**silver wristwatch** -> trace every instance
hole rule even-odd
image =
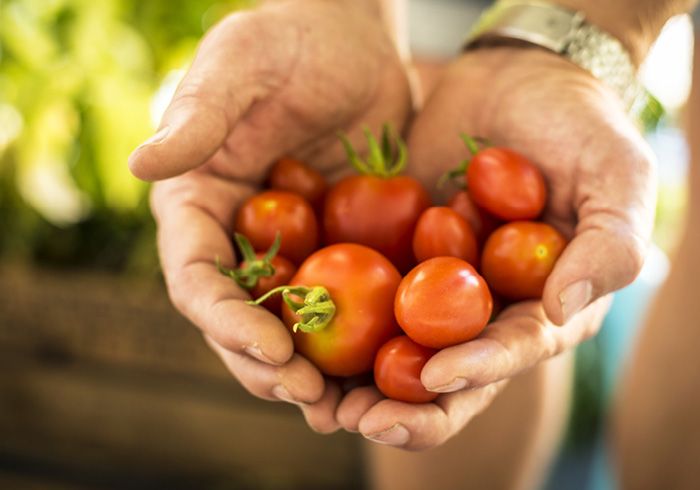
[[[507,39],[519,41],[539,46],[562,55],[589,72],[618,93],[629,113],[638,116],[646,109],[651,97],[636,77],[636,69],[623,45],[613,36],[586,21],[583,13],[570,10],[552,3],[540,1],[512,0],[500,0],[483,14],[467,39],[466,49]]]

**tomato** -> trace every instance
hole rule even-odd
[[[476,266],[478,258],[476,238],[468,223],[455,211],[447,207],[430,207],[422,213],[416,225],[413,238],[413,251],[418,262],[422,262],[430,258],[442,256],[458,257]]]
[[[336,244],[316,251],[300,266],[290,284],[294,286],[310,286],[321,285],[326,288],[335,306],[335,313],[327,326],[319,331],[307,332],[298,329],[293,335],[296,350],[312,362],[325,374],[335,376],[351,376],[371,371],[377,351],[386,341],[400,333],[393,312],[393,301],[401,276],[394,266],[378,252],[367,247],[355,244]],[[283,320],[291,330],[299,318],[286,304],[283,308]]]
[[[308,202],[298,195],[290,192],[270,190],[253,196],[244,202],[237,214],[235,224],[236,231],[248,237],[255,250],[265,250],[271,246],[278,231],[281,237],[281,243],[280,254],[297,264],[317,248],[319,240],[318,224],[313,210]]]
[[[546,223],[521,221],[509,223],[497,229],[486,242],[482,255],[482,272],[485,278],[494,291],[508,299],[515,300],[534,299],[541,298],[546,280],[566,245],[566,240],[557,230]]]
[[[500,225],[499,221],[485,211],[474,204],[467,191],[459,191],[449,200],[448,206],[455,211],[464,219],[468,222],[477,239],[478,244],[482,245],[490,234],[494,230]]]
[[[374,364],[374,376],[376,385],[381,392],[389,398],[400,401],[414,403],[427,403],[437,398],[438,394],[425,389],[421,382],[420,375],[425,363],[438,351],[417,344],[405,336],[399,336],[390,340],[379,349]]]
[[[468,165],[466,173],[468,191],[472,199],[477,205],[498,218],[509,221],[533,219],[540,215],[545,205],[546,199],[546,190],[544,178],[538,168],[523,156],[509,149],[492,147],[488,147],[477,152],[473,157]]]
[[[282,158],[275,163],[269,174],[268,181],[269,187],[273,189],[287,191],[296,193],[304,198],[316,209],[321,209],[327,188],[327,183],[324,177],[320,173],[303,162],[292,158]]]
[[[385,126],[381,149],[371,133],[366,131],[370,156],[366,163],[359,157],[347,140],[343,139],[350,162],[362,174],[345,178],[332,187],[326,198],[323,220],[326,242],[331,243],[350,242],[366,245],[382,253],[404,273],[413,265],[412,240],[415,225],[420,215],[430,204],[429,196],[421,184],[413,178],[399,175],[406,163],[406,148],[400,138],[396,137],[396,150],[391,148],[391,132]]]
[[[416,342],[424,346],[438,349],[468,341],[479,335],[489,321],[493,306],[491,294],[485,281],[468,262],[453,257],[436,257],[421,263],[417,266],[401,281],[395,299],[395,313],[397,321],[407,335]]]
[[[296,271],[296,267],[290,260],[278,255],[271,259],[271,264],[274,269],[274,274],[271,276],[264,276],[260,277],[256,285],[250,291],[251,296],[256,298],[282,285],[289,283],[291,279]],[[278,294],[267,299],[262,305],[277,316],[281,316],[282,304],[282,299]],[[261,260],[266,254],[257,252],[256,257]],[[240,266],[244,267],[247,265],[244,261]]]

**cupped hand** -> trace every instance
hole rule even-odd
[[[614,93],[586,72],[558,56],[535,48],[501,48],[481,49],[463,55],[449,67],[410,129],[411,172],[429,186],[438,200],[446,198],[435,186],[440,176],[469,155],[458,135],[462,132],[487,138],[494,144],[514,148],[539,166],[546,178],[550,195],[543,217],[571,239],[547,281],[542,301],[520,302],[509,307],[475,340],[439,351],[425,366],[420,377],[427,389],[444,393],[432,404],[412,405],[383,399],[375,388],[363,388],[349,394],[338,408],[338,419],[345,428],[359,431],[368,438],[408,449],[423,449],[436,446],[457,433],[478,412],[487,406],[509,378],[583,341],[597,332],[609,305],[609,293],[631,282],[642,267],[652,227],[655,201],[655,175],[650,151]]]
[[[328,2],[320,0],[270,2],[257,9],[229,16],[204,37],[193,63],[163,117],[159,132],[133,152],[128,162],[134,175],[146,180],[163,180],[154,186],[151,201],[158,228],[158,248],[169,292],[174,305],[203,331],[210,345],[244,386],[256,396],[299,403],[312,427],[323,432],[337,429],[333,412],[341,394],[337,385],[328,382],[308,360],[294,354],[292,339],[283,324],[265,309],[245,304],[250,295],[216,270],[216,256],[229,268],[236,262],[230,239],[235,212],[240,203],[257,190],[275,159],[289,155],[308,161],[330,179],[338,177],[348,167],[335,133],[341,130],[362,150],[361,125],[377,130],[386,121],[401,129],[411,108],[409,88],[403,65],[383,27],[378,7],[373,0]]]

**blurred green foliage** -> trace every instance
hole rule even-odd
[[[154,132],[154,95],[166,79],[173,85],[178,73],[188,63],[202,34],[225,14],[253,3],[248,0],[151,1],[125,0],[0,0],[0,256],[71,266],[96,266],[114,270],[154,270],[153,227],[146,205],[147,186],[130,176],[125,162],[132,149]]]

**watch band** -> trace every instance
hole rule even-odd
[[[499,0],[483,14],[468,37],[465,49],[472,49],[479,46],[508,39],[515,40],[542,47],[566,57],[574,63],[584,69],[616,91],[630,114],[640,117],[652,101],[660,107],[636,78],[636,69],[626,49],[616,38],[599,28],[587,22],[583,13],[570,10],[549,2],[530,0]]]

